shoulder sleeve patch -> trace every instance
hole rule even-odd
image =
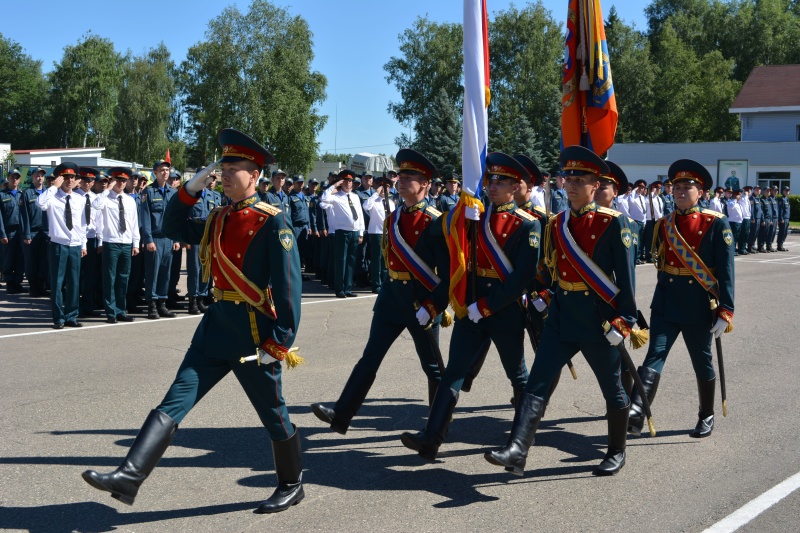
[[[714,210],[708,209],[702,209],[701,212],[702,214],[715,216],[717,218],[722,218],[724,215],[721,213]]]
[[[601,213],[615,217],[619,217],[622,213],[619,211],[604,207],[597,207],[597,212]]]
[[[532,221],[536,220],[533,216],[524,210],[517,207],[514,211],[515,215],[526,220]]]
[[[432,206],[428,206],[425,211],[431,215],[435,218],[439,218],[442,214],[443,213]]]
[[[281,209],[262,201],[260,201],[253,205],[253,208],[257,209],[263,212],[272,216],[277,215],[281,213]]]

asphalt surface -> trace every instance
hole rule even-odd
[[[800,363],[795,315],[800,307],[800,238],[790,237],[788,252],[737,258],[735,331],[724,336],[729,413],[724,419],[717,398],[717,425],[711,438],[698,440],[687,437],[696,422],[697,390],[688,355],[680,339],[669,358],[653,408],[658,436],[629,439],[627,467],[610,479],[590,475],[606,450],[605,404],[589,368],[579,355],[574,360],[579,379],[573,382],[566,369],[530,453],[524,478],[513,476],[483,460],[483,452],[505,444],[512,420],[511,389],[493,349],[471,392],[462,394],[448,437],[435,464],[425,463],[398,441],[401,431],[421,429],[426,413],[426,383],[409,336],[404,334],[390,350],[366,401],[346,437],[335,434],[313,416],[310,403],[335,401],[367,340],[374,295],[364,292],[361,298],[338,300],[314,282],[307,282],[297,343],[309,364],[284,373],[284,393],[303,440],[305,501],[277,515],[254,515],[251,510],[274,490],[275,482],[269,439],[235,379],[227,377],[186,417],[170,448],[130,508],[87,485],[79,476],[84,469],[112,470],[120,463],[146,415],[161,400],[173,378],[199,319],[181,313],[181,318],[108,325],[91,318],[82,329],[51,330],[48,300],[0,295],[0,529],[41,532],[164,531],[445,531],[702,531],[800,470],[800,395],[796,394]],[[772,506],[740,530],[751,532],[798,531],[799,490]],[[655,271],[650,265],[637,267],[639,304],[647,310],[655,281]],[[446,359],[451,330],[442,330],[442,347]],[[631,352],[636,363],[644,359],[645,349]]]

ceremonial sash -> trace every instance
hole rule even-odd
[[[228,282],[243,299],[243,300],[269,318],[273,320],[277,318],[276,310],[271,297],[271,291],[267,290],[266,293],[246,277],[224,254],[221,243],[221,237],[226,219],[225,215],[230,209],[230,205],[222,210],[216,218],[217,222],[214,232],[212,244],[213,256],[216,260],[218,268]]]
[[[498,274],[500,281],[503,282],[513,271],[513,266],[501,247],[497,242],[491,231],[490,224],[491,216],[494,206],[490,205],[486,212],[483,224],[479,226],[478,238],[484,252],[493,268]]]
[[[605,273],[576,243],[569,230],[568,225],[570,210],[568,209],[558,216],[562,219],[554,224],[558,238],[562,245],[562,251],[568,261],[588,286],[607,303],[616,309],[617,305],[615,299],[620,290]]]
[[[670,245],[675,252],[683,266],[690,271],[694,279],[704,287],[718,302],[719,298],[717,280],[710,270],[704,263],[695,250],[688,245],[678,230],[676,224],[676,213],[671,213],[666,225],[666,233],[667,239]]]
[[[429,291],[433,291],[435,287],[439,284],[441,280],[425,262],[415,253],[413,249],[403,238],[399,229],[399,222],[402,209],[396,209],[391,215],[391,222],[388,226],[388,230],[389,244],[392,248],[397,256],[413,276]]]

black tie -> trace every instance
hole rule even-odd
[[[88,227],[90,223],[91,211],[91,205],[90,198],[88,193],[86,193],[86,202],[84,211],[86,222],[87,227]]]
[[[353,218],[354,221],[358,220],[358,215],[351,198],[348,193],[346,193],[349,205]]]
[[[66,225],[69,230],[72,230],[73,226],[72,213],[70,202],[70,195],[65,195],[65,207],[64,212]]]
[[[125,214],[122,195],[121,194],[117,196],[118,200],[119,210],[119,230],[121,234],[126,232],[126,225]]]

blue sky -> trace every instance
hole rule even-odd
[[[313,67],[328,77],[327,99],[322,106],[322,113],[329,115],[329,122],[318,137],[320,151],[394,153],[397,148],[392,141],[404,130],[386,111],[388,102],[398,100],[398,94],[385,80],[384,64],[399,52],[397,36],[420,15],[439,22],[456,22],[462,19],[463,0],[405,0],[401,2],[389,2],[385,0],[273,0],[274,4],[284,7],[307,20],[314,35],[315,55]],[[64,47],[75,43],[88,31],[113,40],[117,51],[139,54],[163,41],[171,52],[176,63],[180,63],[192,45],[203,39],[208,21],[218,15],[227,4],[218,0],[147,0],[114,2],[93,0],[38,0],[34,5],[24,2],[11,2],[3,8],[3,35],[19,43],[32,58],[43,60],[43,68],[47,73],[61,59]],[[632,0],[602,0],[605,15],[614,4],[621,17],[641,29],[646,27],[643,11],[646,2]],[[567,0],[543,0],[544,5],[562,24],[566,16]],[[489,13],[506,9],[511,3],[521,6],[526,3],[501,0],[488,0]],[[249,1],[236,2],[241,10],[246,11]]]

